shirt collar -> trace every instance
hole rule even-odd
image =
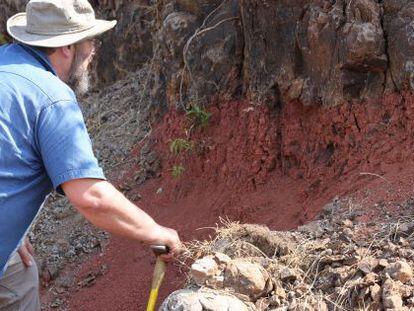
[[[49,58],[47,54],[44,52],[40,50],[35,47],[26,45],[21,43],[18,43],[21,47],[35,58],[46,70],[51,72],[52,73],[56,76],[57,76],[57,74],[51,63]]]

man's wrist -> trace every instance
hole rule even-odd
[[[158,224],[154,221],[149,227],[146,232],[146,235],[144,239],[143,238],[143,243],[147,244],[148,245],[153,245],[162,243],[163,227]]]

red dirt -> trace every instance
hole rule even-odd
[[[291,229],[314,218],[325,204],[337,195],[353,194],[355,201],[364,203],[366,207],[372,207],[375,202],[400,202],[411,196],[414,177],[412,147],[414,143],[412,132],[414,125],[414,99],[410,94],[398,95],[390,94],[380,101],[368,103],[350,104],[330,108],[306,107],[294,102],[284,106],[278,111],[270,111],[268,107],[251,105],[246,102],[228,102],[209,106],[212,117],[208,128],[191,130],[190,139],[196,144],[192,153],[176,156],[169,152],[169,143],[173,138],[186,137],[184,129],[190,127],[184,115],[172,109],[153,130],[152,139],[161,158],[163,167],[160,178],[154,179],[136,190],[143,197],[138,203],[160,223],[177,229],[184,240],[201,239],[214,232],[210,229],[196,230],[203,227],[214,227],[221,217],[244,222],[265,224],[274,229]],[[133,242],[113,237],[103,257],[96,256],[82,267],[77,279],[82,279],[89,271],[98,271],[102,264],[108,265],[108,272],[97,279],[96,285],[72,293],[69,302],[71,310],[144,310],[149,289],[154,260],[149,251]],[[173,290],[181,287],[186,278],[175,266],[170,265],[164,285],[159,298],[159,302]],[[171,178],[171,167],[181,162],[186,169],[181,178]],[[385,206],[381,204],[368,212],[366,219],[377,215]],[[123,179],[128,180],[136,168],[129,168]],[[131,154],[137,154],[138,149]]]

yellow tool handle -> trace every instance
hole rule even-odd
[[[146,311],[154,311],[158,295],[158,289],[151,289],[150,296],[148,302],[147,308]]]
[[[165,274],[166,266],[165,262],[158,257],[157,258],[153,276],[150,295],[148,302],[146,311],[155,311],[155,307],[158,295],[159,289],[160,287]]]

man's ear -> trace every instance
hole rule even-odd
[[[62,55],[63,56],[68,59],[72,58],[74,49],[75,48],[74,45],[69,45],[67,46],[66,46],[58,48],[60,51]]]

